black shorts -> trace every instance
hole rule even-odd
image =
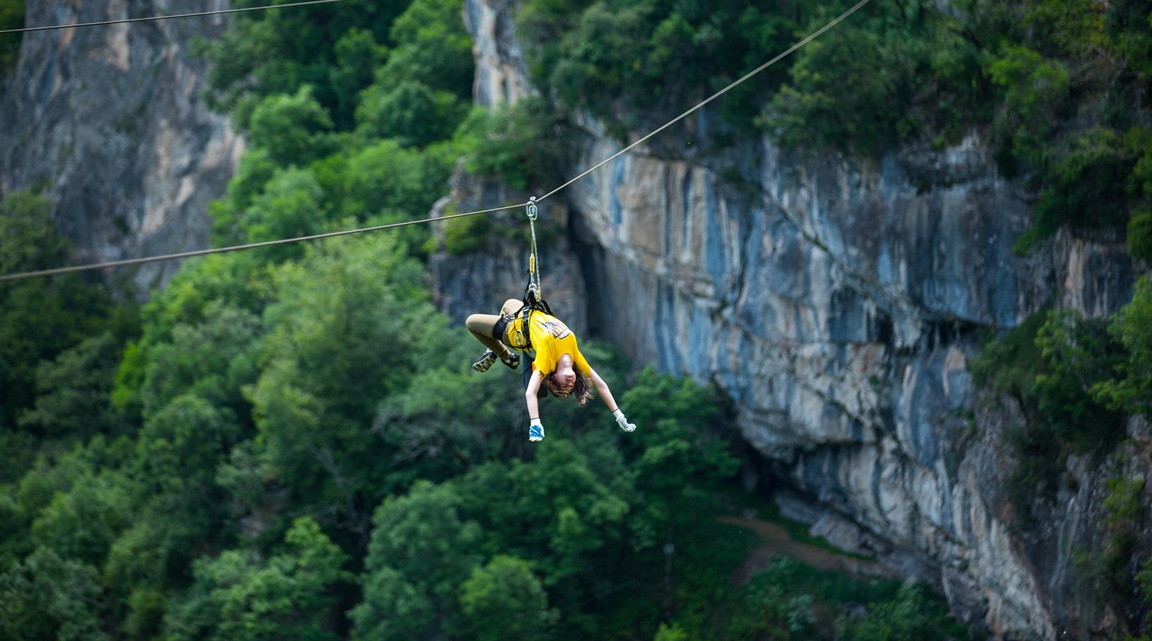
[[[500,320],[497,321],[493,327],[493,338],[504,342],[504,337],[507,326],[510,321],[509,317],[503,315]]]

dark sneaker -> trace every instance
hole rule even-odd
[[[489,369],[496,359],[494,352],[490,350],[486,350],[479,360],[474,363],[471,367],[476,371],[482,373],[488,371]]]
[[[520,363],[520,355],[513,352],[509,352],[505,355],[500,357],[500,360],[508,367],[513,370],[517,369]]]

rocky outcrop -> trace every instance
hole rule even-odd
[[[1033,256],[1016,256],[1011,246],[1030,225],[1030,195],[1022,185],[1002,178],[978,132],[947,150],[909,149],[874,163],[819,154],[786,154],[765,140],[719,152],[677,147],[677,130],[668,130],[666,139],[637,148],[574,184],[557,197],[571,222],[572,245],[586,284],[588,325],[641,364],[714,384],[733,402],[742,436],[763,456],[782,506],[846,549],[873,553],[895,567],[943,587],[957,616],[999,639],[1048,639],[1118,626],[1116,614],[1089,608],[1090,596],[1078,594],[1068,560],[1070,550],[1089,542],[1100,514],[1092,499],[1113,471],[1078,463],[1076,493],[1065,490],[1037,533],[1019,530],[1002,487],[1014,463],[1002,444],[1001,431],[1024,420],[1009,404],[979,404],[967,363],[978,349],[977,330],[1007,330],[1043,307],[1075,309],[1091,317],[1112,313],[1130,299],[1134,269],[1121,239],[1078,239],[1062,233]],[[468,0],[465,16],[496,16],[469,22],[477,46],[478,78],[500,78],[502,86],[523,87],[527,82],[519,51],[511,46],[506,2]],[[576,175],[621,149],[593,123],[587,123],[570,174]],[[706,111],[693,116],[681,133],[716,126]],[[477,83],[478,102],[494,104],[492,82]],[[444,298],[441,305],[454,316],[467,313]]]
[[[226,27],[226,15],[219,15],[25,32],[16,69],[5,79],[0,96],[0,195],[23,189],[41,190],[53,204],[58,227],[74,241],[76,265],[201,249],[209,245],[211,226],[206,204],[223,194],[244,146],[224,117],[210,113],[203,101],[205,62],[190,56],[189,45],[196,36],[218,37]],[[47,0],[26,3],[26,26],[69,25],[190,12],[182,3],[169,0],[132,1]],[[163,283],[179,269],[177,260],[142,265],[133,275],[141,291]],[[228,0],[214,0],[195,9],[205,11],[228,8]]]

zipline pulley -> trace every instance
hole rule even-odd
[[[538,210],[535,197],[531,197],[526,207],[526,214],[529,220],[531,235],[531,252],[529,258],[529,280],[524,299],[526,305],[536,307],[536,303],[542,303],[542,296],[538,268],[538,262],[537,245],[534,224],[538,217]]]

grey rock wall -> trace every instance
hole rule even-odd
[[[206,204],[222,194],[244,147],[225,118],[209,112],[202,99],[206,63],[189,55],[193,37],[218,37],[226,27],[226,15],[25,32],[17,66],[0,87],[0,195],[31,188],[44,189],[61,230],[74,241],[76,265],[201,249],[209,245],[211,226]],[[25,26],[64,25],[227,9],[228,0],[212,0],[193,4],[171,0],[30,0],[27,4]],[[146,264],[134,271],[134,280],[144,293],[150,286],[161,285],[179,268],[176,260]]]
[[[717,385],[736,407],[741,434],[769,463],[782,507],[845,549],[871,553],[911,577],[929,580],[943,588],[956,615],[997,639],[1044,639],[1122,629],[1117,614],[1096,608],[1076,583],[1069,559],[1074,548],[1091,545],[1101,516],[1096,495],[1112,471],[1081,461],[1071,472],[1079,482],[1077,494],[1063,493],[1036,532],[1020,532],[1003,489],[1013,464],[1001,441],[1004,428],[1024,421],[1018,410],[981,404],[966,363],[978,350],[977,331],[1009,329],[1042,308],[1075,309],[1091,317],[1109,314],[1130,300],[1134,269],[1121,238],[1076,239],[1063,232],[1032,256],[1016,256],[1011,246],[1030,225],[1030,194],[1019,184],[1002,179],[978,132],[943,152],[911,148],[874,164],[817,154],[786,154],[764,141],[708,154],[683,145],[675,136],[716,126],[707,111],[612,162],[561,192],[587,289],[586,310],[590,327],[642,365]],[[480,78],[502,77],[505,86],[525,87],[527,79],[508,81],[511,70],[525,71],[520,51],[508,46],[510,17],[471,22]],[[616,153],[621,146],[588,121],[569,173],[572,177]],[[502,15],[508,2],[467,0],[465,15]],[[496,103],[488,83],[478,83],[478,103]]]

